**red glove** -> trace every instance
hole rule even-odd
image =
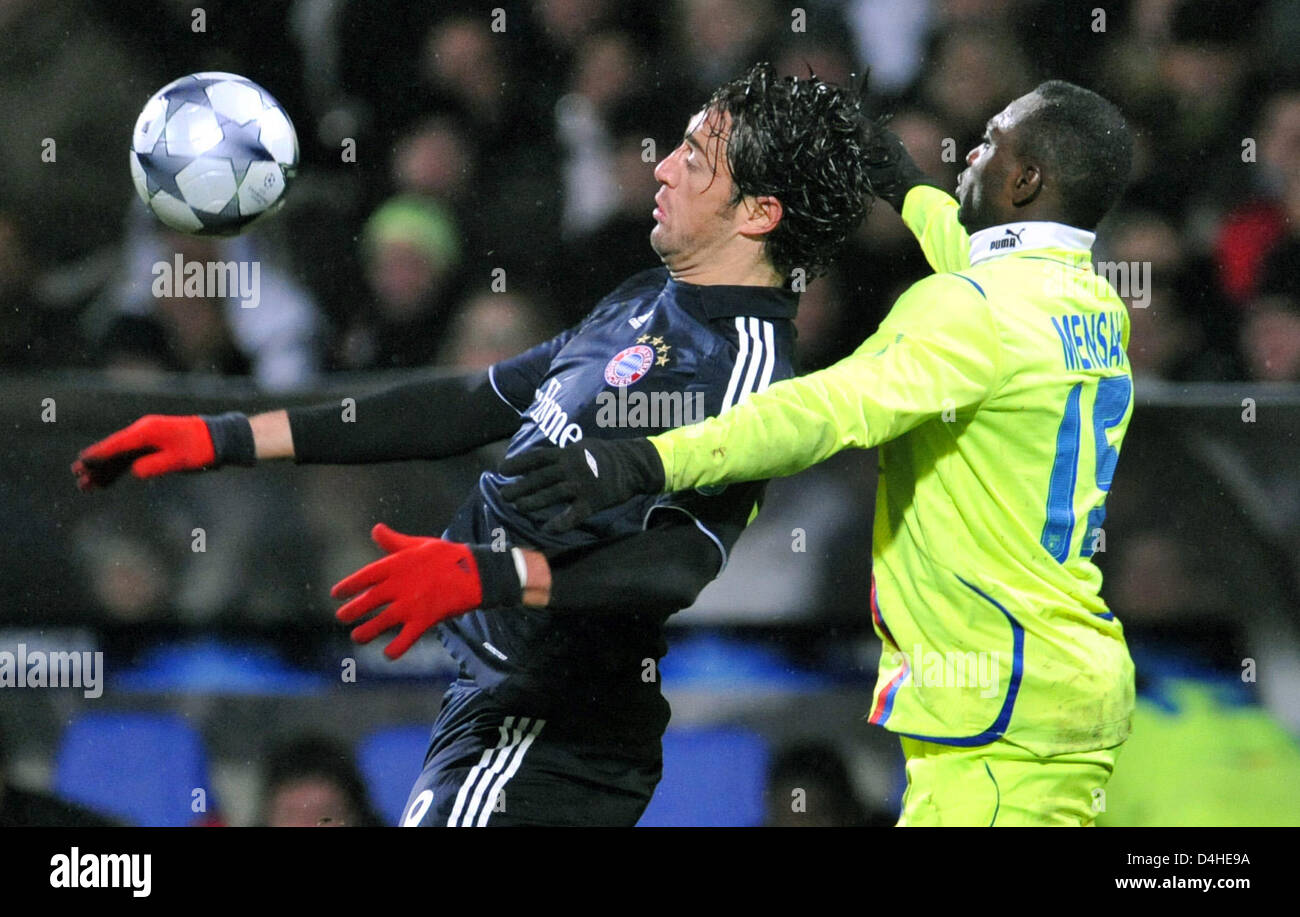
[[[380,613],[352,630],[353,642],[366,644],[382,633],[401,626],[399,634],[383,651],[394,661],[407,651],[428,629],[449,618],[482,607],[519,603],[522,587],[510,553],[429,537],[416,537],[398,533],[381,523],[372,528],[372,539],[389,554],[335,584],[330,593],[334,599],[352,599],[337,610],[336,619],[350,625],[369,612],[386,605]]]
[[[216,459],[213,439],[206,422],[198,415],[182,416],[146,415],[132,424],[83,450],[72,466],[79,488],[85,491],[109,485],[129,468],[136,478],[145,479],[176,471],[201,469],[212,465]]]
[[[137,478],[144,479],[178,471],[193,471],[230,465],[252,466],[256,464],[256,443],[249,418],[240,412],[229,412],[219,415],[194,415],[186,416],[146,415],[129,426],[82,451],[72,468],[82,491],[109,485],[129,468]]]

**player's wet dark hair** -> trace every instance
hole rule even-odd
[[[1017,133],[1020,154],[1041,157],[1048,171],[1048,180],[1057,183],[1067,223],[1089,230],[1095,229],[1107,212],[1119,201],[1130,176],[1133,151],[1132,134],[1122,114],[1113,104],[1094,92],[1067,82],[1055,80],[1042,83],[1034,91],[1044,102],[1019,121]]]
[[[706,106],[732,118],[726,159],[734,181],[733,205],[746,196],[775,196],[781,203],[784,213],[778,225],[766,235],[767,255],[775,269],[788,280],[795,268],[802,268],[809,279],[824,273],[846,239],[867,213],[872,200],[863,154],[879,127],[863,111],[859,90],[831,85],[816,78],[776,78],[769,63],[759,63],[740,78],[718,88]]]

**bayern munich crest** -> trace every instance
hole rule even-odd
[[[643,344],[638,344],[626,348],[617,353],[607,364],[604,371],[604,378],[608,384],[619,387],[625,387],[635,383],[645,376],[655,361],[656,354],[652,348]]]

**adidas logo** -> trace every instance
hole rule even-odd
[[[653,315],[654,309],[640,316],[629,319],[628,324],[638,331]]]

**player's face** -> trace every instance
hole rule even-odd
[[[981,144],[967,154],[968,167],[959,175],[956,192],[959,203],[959,220],[968,233],[1013,221],[1016,216],[1013,200],[1013,189],[1018,165],[1016,154],[1015,134],[1018,124],[1036,103],[1037,96],[1030,94],[1014,101],[988,122]]]
[[[660,185],[653,212],[656,223],[649,236],[652,246],[666,266],[675,271],[683,270],[703,261],[737,235],[738,205],[731,205],[733,183],[725,156],[730,119],[711,110],[703,110],[692,118],[681,144],[657,165],[654,175]]]

